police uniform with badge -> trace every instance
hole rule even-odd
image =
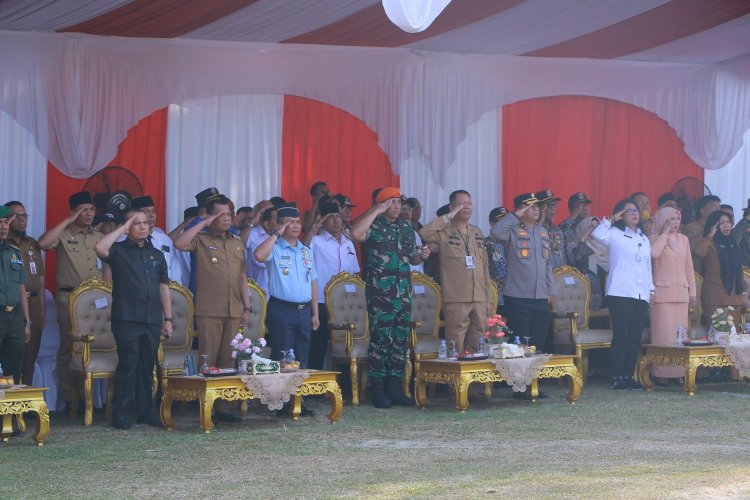
[[[11,211],[8,207],[0,206],[0,361],[5,375],[13,376],[15,383],[20,383],[25,344],[30,335],[28,315],[28,305],[25,286],[28,279],[24,266],[21,250],[7,239],[9,231],[9,220],[11,216]]]
[[[37,240],[25,234],[26,224],[28,217],[24,206],[18,202],[10,202],[5,205],[10,209],[15,218],[11,225],[8,241],[20,250],[28,280],[25,286],[28,303],[31,326],[30,330],[31,336],[25,347],[22,375],[23,384],[32,385],[35,365],[40,347],[44,321],[45,303],[45,289],[44,285],[45,263]]]
[[[95,246],[103,237],[102,233],[93,229],[94,206],[91,194],[85,191],[70,195],[69,203],[72,215],[39,237],[40,247],[44,250],[56,249],[57,258],[56,267],[56,283],[58,292],[56,296],[57,312],[60,334],[60,346],[57,358],[58,392],[58,402],[63,403],[70,400],[70,365],[73,345],[69,315],[69,297],[71,292],[84,281],[91,278],[102,279],[102,262],[96,255]],[[81,209],[80,215],[73,217]]]
[[[548,331],[550,315],[549,298],[554,295],[554,289],[552,273],[550,237],[547,228],[535,223],[526,225],[515,212],[501,219],[492,227],[491,234],[496,240],[504,242],[507,249],[508,275],[505,291],[505,307],[508,315],[509,325],[515,335],[522,337],[531,337],[535,346],[540,348],[544,346]],[[534,193],[528,193],[516,197],[514,201],[516,210],[524,206],[531,207],[539,202]]]

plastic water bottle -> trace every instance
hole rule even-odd
[[[4,375],[1,363],[0,365],[0,377],[2,377]]]
[[[675,346],[682,346],[684,343],[684,330],[682,325],[678,325],[677,329],[677,333],[675,342]]]
[[[446,341],[441,339],[439,347],[438,359],[443,360],[447,360],[448,357],[447,352],[447,348]]]
[[[480,337],[479,342],[479,353],[484,353],[485,345],[485,341],[483,337]]]
[[[513,344],[521,346],[520,336],[515,336],[515,338],[513,342]]]
[[[190,376],[189,361],[189,355],[186,355],[184,360],[183,362],[182,371],[182,375],[185,376]]]
[[[746,334],[750,334],[750,322],[748,322],[745,324],[744,333]]]

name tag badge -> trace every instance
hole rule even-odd
[[[469,269],[474,269],[475,267],[473,256],[469,255],[467,255],[466,257],[465,255],[465,260],[466,268]]]
[[[37,269],[36,265],[34,261],[30,261],[29,264],[30,269],[30,273],[33,275],[36,275],[37,273]]]
[[[170,247],[166,245],[162,245],[161,247],[161,251],[164,253],[169,253],[170,251]]]

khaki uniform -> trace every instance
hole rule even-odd
[[[16,239],[11,233],[10,240],[20,249],[28,280],[26,284],[26,291],[28,299],[29,315],[31,322],[31,338],[25,346],[24,359],[22,374],[22,382],[27,385],[32,385],[35,362],[39,351],[43,328],[45,304],[45,287],[44,283],[45,265],[40,247],[36,239],[26,236]]]
[[[694,253],[695,247],[703,238],[703,233],[707,218],[699,219],[681,227],[681,232],[688,237],[690,244],[691,252],[693,259],[693,263],[694,271],[702,275],[702,259]]]
[[[56,300],[60,337],[60,346],[57,357],[58,391],[58,396],[61,401],[70,401],[70,365],[73,345],[69,312],[69,296],[71,291],[87,279],[92,278],[102,279],[101,263],[95,252],[95,246],[103,237],[102,233],[91,228],[80,229],[72,224],[63,230],[59,238],[52,246],[57,252],[56,277],[56,283],[58,290]]]
[[[238,332],[244,307],[241,295],[242,280],[246,279],[246,263],[245,246],[240,237],[228,232],[214,237],[210,233],[204,232],[198,234],[191,242],[188,250],[195,256],[196,276],[196,296],[195,313],[201,354],[207,354],[209,365],[225,368],[233,366],[231,340]]]
[[[487,302],[492,300],[493,295],[489,273],[489,264],[487,252],[484,243],[484,236],[479,228],[469,225],[467,235],[454,228],[446,216],[442,216],[423,227],[419,233],[424,242],[438,245],[438,258],[442,288],[443,311],[445,318],[445,330],[446,340],[455,341],[458,352],[462,352],[466,349],[477,351],[479,347],[479,340],[484,332],[487,316]],[[467,256],[473,261],[473,267],[467,263]]]

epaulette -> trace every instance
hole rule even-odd
[[[18,251],[21,252],[21,248],[12,243],[8,243],[8,245],[10,248]]]
[[[240,241],[242,240],[240,236],[230,232],[230,235],[235,239]]]

